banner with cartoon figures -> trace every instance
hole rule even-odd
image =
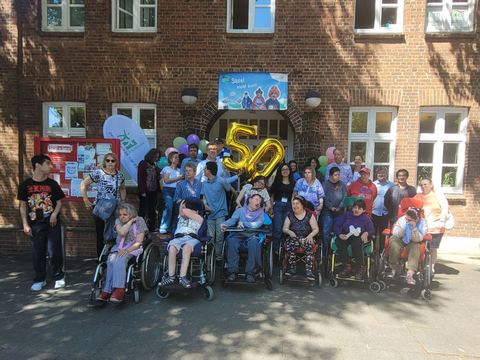
[[[288,88],[288,75],[276,73],[225,73],[219,75],[219,86],[218,109],[233,110],[287,110]]]

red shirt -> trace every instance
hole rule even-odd
[[[348,187],[347,192],[348,197],[363,197],[366,203],[366,211],[367,215],[371,217],[372,213],[373,202],[377,195],[377,188],[375,184],[370,180],[366,183],[361,182],[361,179],[359,178]]]

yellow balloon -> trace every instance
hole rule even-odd
[[[258,176],[263,176],[268,178],[274,169],[276,165],[284,159],[285,155],[285,150],[283,146],[279,140],[271,138],[268,138],[261,142],[255,149],[250,158],[247,162],[246,173],[248,178],[252,179]],[[257,171],[256,167],[262,158],[268,151],[272,151],[273,155],[268,164],[261,171]]]
[[[239,162],[235,162],[229,158],[224,158],[223,164],[228,170],[237,172],[241,169],[246,167],[246,163],[249,158],[251,154],[250,148],[245,144],[237,140],[237,134],[250,135],[257,135],[257,127],[238,123],[231,123],[227,131],[226,138],[226,145],[231,149],[239,152],[241,157]]]

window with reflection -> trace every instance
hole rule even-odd
[[[228,0],[227,11],[227,32],[236,33],[274,33],[275,5],[275,0]]]
[[[403,10],[404,0],[355,0],[355,16],[354,29],[356,33],[401,33],[403,30]]]
[[[70,103],[66,102],[47,102],[43,104],[43,136],[48,137],[86,137],[86,110],[85,103],[78,103],[74,102]]]

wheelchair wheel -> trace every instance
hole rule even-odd
[[[211,301],[213,298],[214,294],[213,290],[211,286],[206,286],[204,290],[204,297],[207,301]]]
[[[163,288],[157,287],[156,289],[156,293],[158,297],[162,299],[166,299],[170,296],[170,292],[166,292],[161,289]]]
[[[321,271],[319,269],[317,272],[317,276],[315,280],[315,284],[316,284],[318,288],[322,288],[321,287],[323,283],[323,276]]]
[[[270,239],[268,247],[268,252],[269,270],[268,268],[269,274],[269,275],[270,280],[273,276],[274,259],[273,258],[273,243],[272,239]]]
[[[369,288],[371,292],[377,293],[381,291],[381,285],[377,282],[372,282],[371,284],[370,282]]]
[[[101,292],[103,288],[105,279],[104,274],[106,274],[106,264],[102,263],[97,266],[94,280],[92,283],[91,292],[89,300],[91,301],[95,301],[98,296]]]
[[[279,284],[282,285],[284,280],[284,270],[282,266],[279,269]]]
[[[134,290],[134,300],[135,304],[138,304],[140,301],[140,297],[139,290],[140,289],[136,288]]]
[[[265,278],[265,287],[266,289],[271,291],[273,288],[273,281],[271,279],[267,278],[266,280]]]
[[[386,282],[385,282],[382,280],[378,280],[378,284],[379,283],[381,287],[381,291],[382,291],[386,290],[387,286]]]
[[[207,249],[211,250],[210,254],[207,257],[207,262],[206,267],[207,265],[207,282],[211,285],[213,285],[215,281],[216,270],[215,255],[215,250],[213,244],[209,244]]]
[[[161,261],[160,252],[158,248],[155,244],[149,244],[145,250],[143,254],[141,269],[141,279],[142,285],[145,290],[151,290],[157,284],[160,274],[160,265]]]
[[[433,296],[430,290],[428,289],[424,289],[421,291],[421,295],[424,300],[431,300]]]
[[[329,281],[330,286],[334,288],[338,287],[339,283],[337,279],[333,278],[332,277]]]

